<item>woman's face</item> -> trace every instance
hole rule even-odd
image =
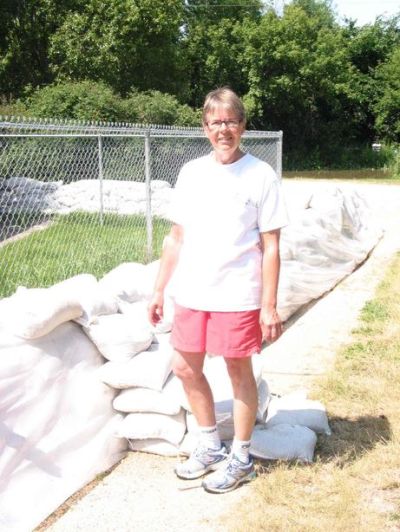
[[[243,155],[239,148],[241,137],[245,130],[245,123],[241,122],[233,110],[225,107],[220,107],[207,114],[206,121],[203,125],[205,133],[213,147],[217,162],[224,164],[229,164],[235,162]]]

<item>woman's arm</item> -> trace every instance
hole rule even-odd
[[[169,235],[165,238],[161,257],[159,269],[154,288],[153,295],[148,307],[148,317],[150,322],[154,325],[162,319],[163,315],[164,293],[165,288],[172,276],[178,261],[180,249],[183,239],[183,227],[177,224],[174,224],[171,229]]]
[[[264,340],[271,342],[277,340],[282,333],[282,325],[281,320],[277,312],[277,296],[280,267],[279,242],[280,236],[280,229],[268,232],[261,233],[262,257],[262,296],[260,318],[260,323]]]

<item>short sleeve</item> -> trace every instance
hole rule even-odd
[[[185,211],[184,190],[184,169],[181,169],[175,186],[172,191],[172,197],[167,213],[167,219],[176,224],[182,225],[185,217]]]
[[[259,204],[258,205],[258,226],[260,232],[266,232],[281,228],[285,226],[289,223],[285,201],[283,195],[281,183],[277,178],[265,182]]]

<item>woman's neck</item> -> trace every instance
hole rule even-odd
[[[224,152],[214,151],[214,158],[217,163],[222,164],[231,164],[237,161],[242,158],[245,154],[239,149],[232,153],[227,152],[225,154]]]

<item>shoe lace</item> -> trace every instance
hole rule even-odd
[[[197,447],[196,447],[193,453],[193,457],[197,459],[203,458],[204,454],[212,454],[224,456],[228,456],[227,452],[226,451],[222,446],[221,449],[217,450],[210,449],[202,445],[201,445]]]
[[[229,460],[227,464],[226,469],[228,473],[233,474],[240,468],[241,463],[239,459],[234,456],[231,455],[231,459]]]

